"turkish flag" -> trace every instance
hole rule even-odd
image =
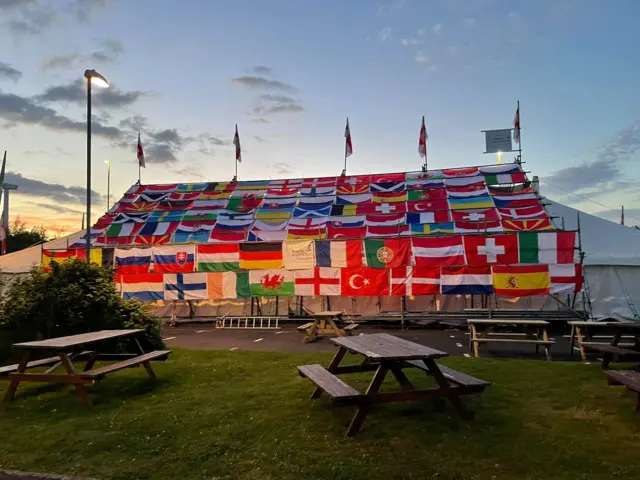
[[[406,173],[391,173],[389,174],[375,174],[371,175],[370,179],[370,183],[379,183],[400,182],[404,182],[406,179]]]
[[[352,238],[364,238],[366,235],[366,227],[341,227],[327,226],[327,239]]]
[[[447,178],[459,177],[470,176],[476,175],[480,173],[479,167],[465,167],[467,168],[445,169],[441,170],[442,174]]]
[[[346,296],[375,296],[384,295],[388,290],[388,269],[378,269],[367,267],[361,267],[357,268],[341,268],[341,295]]]
[[[407,202],[407,212],[412,213],[418,213],[442,210],[447,212],[450,208],[446,199],[439,199],[435,200],[423,200],[411,201]]]
[[[504,234],[487,236],[481,235],[468,235],[464,236],[464,244],[466,257],[468,265],[478,265],[501,264],[510,265],[519,263],[518,240],[517,234]]]

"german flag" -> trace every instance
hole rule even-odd
[[[283,267],[282,243],[245,243],[240,245],[239,259],[240,269],[278,269]]]
[[[502,220],[503,231],[533,231],[552,230],[553,227],[549,218],[542,218],[538,219],[514,220]]]

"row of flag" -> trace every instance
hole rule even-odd
[[[196,271],[215,272],[268,269],[279,269],[296,270],[317,267],[333,267],[338,268],[367,267],[383,269],[411,266],[435,267],[461,265],[482,266],[486,265],[545,264],[571,264],[576,262],[576,232],[522,232],[518,234],[507,234],[486,236],[476,235],[424,238],[400,238],[332,241],[296,240],[279,243],[260,243],[193,245],[165,245],[148,248],[115,249],[115,272],[130,274],[163,273],[188,273]]]
[[[268,269],[243,272],[151,273],[135,275],[122,274],[117,277],[118,285],[124,298],[144,301],[230,299],[269,296],[405,296],[448,294],[462,295],[479,294],[519,297],[550,294],[572,294],[582,290],[582,270],[580,264],[557,264],[552,265],[518,266],[476,266],[424,267],[414,266],[386,269],[363,267],[347,268],[317,267],[301,270]]]

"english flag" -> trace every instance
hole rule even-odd
[[[419,140],[419,145],[418,147],[419,153],[422,158],[426,158],[427,154],[427,141],[428,137],[425,122],[424,116],[423,115],[421,126]]]
[[[344,137],[345,135],[345,158],[353,154],[353,151],[352,142],[349,124],[348,117],[347,120]]]
[[[234,147],[235,145],[236,155],[236,161],[240,164],[242,160],[241,157],[241,149],[238,131],[236,123],[235,129],[235,133],[233,141]]]
[[[139,164],[140,167],[146,168],[144,155],[143,150],[141,143],[140,134],[138,136],[137,153],[137,157]]]
[[[516,143],[520,144],[520,125],[519,106],[519,102],[517,108],[515,115],[513,125],[514,129],[513,134],[513,139]]]

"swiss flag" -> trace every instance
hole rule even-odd
[[[487,236],[479,235],[468,235],[464,236],[464,244],[467,263],[470,265],[506,264],[505,265],[517,264],[519,262],[518,241],[517,234],[504,234]]]
[[[366,227],[339,227],[327,226],[327,239],[352,238],[364,238],[366,235]]]
[[[453,221],[458,222],[474,222],[497,221],[500,219],[497,210],[494,208],[489,208],[487,209],[465,210],[454,210],[451,212]]]
[[[388,290],[388,269],[378,269],[367,267],[361,267],[357,268],[341,268],[341,295],[346,296],[375,296],[384,295]]]
[[[449,210],[449,205],[446,199],[439,199],[437,200],[421,200],[411,201],[407,202],[407,212],[414,213],[420,213],[425,212],[442,210],[447,211]]]
[[[370,179],[369,175],[362,175],[358,176],[353,176],[337,177],[337,186],[357,185],[366,184],[368,185],[370,183]]]
[[[395,268],[391,269],[391,276],[390,295],[397,296],[432,295],[440,293],[440,268],[420,267],[419,266],[413,267],[409,266],[407,267]]]

